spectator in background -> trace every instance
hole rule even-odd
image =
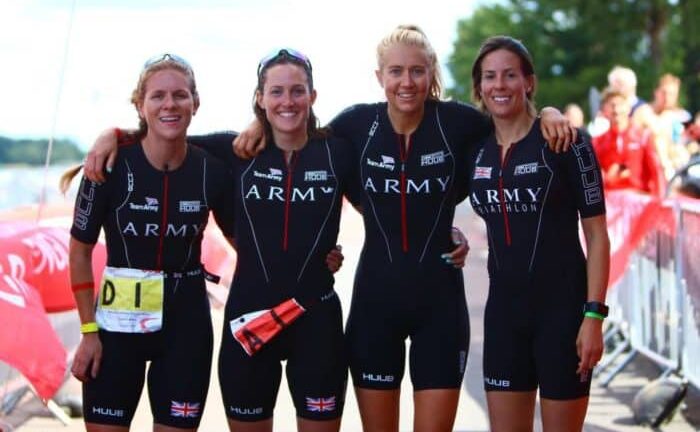
[[[647,129],[642,128],[634,124],[630,117],[631,105],[630,101],[622,92],[608,87],[603,93],[601,107],[601,111],[610,123],[610,128],[603,134],[593,138],[593,145],[599,161],[603,175],[605,189],[632,188],[658,196],[663,194],[665,186],[665,180],[662,167],[655,146],[653,134]]]
[[[574,103],[571,103],[566,106],[564,111],[564,115],[569,121],[571,126],[577,128],[585,126],[584,113],[580,106]]]
[[[684,124],[692,120],[689,112],[678,105],[681,80],[677,77],[668,73],[661,76],[654,91],[654,98],[650,106],[654,116],[652,127],[661,162],[667,179],[671,177],[675,171],[687,163],[690,155],[682,142],[683,138]]]
[[[645,105],[647,103],[636,95],[637,79],[635,72],[632,69],[617,65],[608,73],[608,88],[609,88],[620,93],[630,101],[630,116],[634,116],[637,109]]]
[[[693,122],[687,125],[683,135],[683,143],[691,156],[695,155],[700,153],[700,111],[698,111],[695,116]]]

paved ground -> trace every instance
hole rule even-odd
[[[461,398],[455,432],[479,432],[488,430],[485,402],[481,381],[481,348],[483,331],[482,320],[487,288],[487,276],[485,272],[486,243],[481,224],[465,206],[458,208],[458,225],[467,231],[472,249],[465,272],[471,317],[471,348],[463,394]],[[642,426],[635,425],[631,408],[632,400],[639,389],[660,373],[651,362],[639,356],[617,376],[606,389],[594,383],[585,428],[585,432],[632,431],[644,430]],[[40,403],[27,397],[11,415],[4,420],[15,426],[13,430],[7,425],[3,431],[3,418],[0,418],[0,431],[42,432],[55,431],[71,432],[85,430],[80,419],[75,419],[67,426],[50,416]],[[361,222],[351,209],[344,213],[341,240],[346,258],[344,268],[337,274],[337,290],[347,313],[352,283],[352,274],[362,239]],[[671,432],[700,431],[700,394],[693,388],[686,400],[686,407],[658,430]],[[204,431],[223,432],[227,430],[217,379],[213,378],[207,405],[200,430]],[[275,432],[295,431],[294,411],[284,382],[275,411]],[[402,385],[401,431],[411,431],[412,411],[410,382],[406,379]],[[354,398],[349,395],[342,427],[342,432],[356,432],[361,430],[359,416]],[[142,398],[140,408],[132,425],[134,431],[151,431],[151,421],[147,400]],[[215,329],[222,328],[222,310],[214,310]],[[75,381],[69,381],[66,386],[66,393],[77,394],[79,387]],[[77,325],[70,330],[77,333]],[[535,430],[541,431],[539,424]]]

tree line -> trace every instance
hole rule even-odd
[[[562,108],[570,101],[589,108],[589,90],[592,86],[600,90],[607,84],[607,74],[614,65],[628,66],[637,73],[638,81],[637,95],[646,100],[651,100],[656,81],[663,73],[671,73],[681,78],[681,102],[692,114],[700,108],[700,0],[503,0],[496,4],[479,6],[472,16],[459,21],[454,49],[448,65],[455,82],[449,90],[450,95],[460,100],[471,101],[471,66],[480,45],[489,36],[503,34],[522,40],[533,56],[538,78],[537,102],[539,106],[549,105]]]
[[[13,139],[0,136],[0,164],[42,165],[45,164],[48,143],[48,139]],[[72,162],[80,161],[84,156],[84,152],[79,148],[75,142],[67,139],[54,140],[52,151],[51,163]]]

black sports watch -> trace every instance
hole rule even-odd
[[[606,304],[596,301],[585,302],[583,309],[583,313],[592,312],[603,316],[604,317],[608,317],[609,308]]]

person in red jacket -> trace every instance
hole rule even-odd
[[[593,145],[601,167],[605,189],[612,189],[631,188],[658,196],[663,194],[665,186],[665,180],[662,168],[651,131],[633,125],[629,117],[631,106],[629,100],[621,93],[614,90],[608,89],[603,93],[601,109],[610,122],[610,128],[604,133],[593,138]]]

